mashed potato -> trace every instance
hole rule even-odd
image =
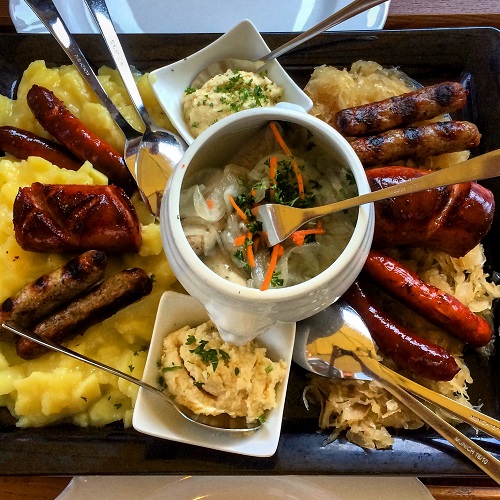
[[[399,428],[412,429],[420,427],[424,424],[403,405],[373,382],[333,380],[312,376],[305,392],[306,401],[321,404],[320,427],[331,431],[329,439],[334,441],[344,430],[349,440],[365,448],[386,448],[392,446],[393,440],[387,428]],[[350,70],[324,66],[315,69],[305,89],[314,103],[311,113],[330,123],[336,112],[341,109],[383,99],[409,91],[410,79],[398,71],[385,69],[375,62],[359,61],[352,65]],[[492,301],[500,296],[500,287],[490,282],[483,269],[485,259],[482,246],[478,245],[465,256],[457,259],[441,252],[413,249],[402,251],[387,249],[388,253],[418,274],[425,281],[455,296],[473,311],[491,319]],[[472,377],[462,358],[463,344],[443,331],[389,298],[384,296],[384,308],[421,336],[449,350],[461,368],[457,375],[449,382],[435,382],[422,377],[415,377],[408,373],[402,373],[421,384],[462,403],[470,406],[467,394],[467,385],[472,383]],[[468,151],[428,158],[417,166],[425,168],[445,168],[468,158]],[[394,363],[380,355],[383,363],[396,370]],[[441,416],[453,422],[453,417],[442,412]]]
[[[283,381],[286,375],[286,363],[282,360],[274,362],[267,358],[265,349],[252,342],[242,346],[237,346],[223,342],[214,324],[210,321],[195,328],[187,326],[166,336],[163,343],[163,354],[161,360],[161,371],[166,387],[179,403],[199,414],[214,415],[226,413],[233,417],[244,416],[249,422],[264,418],[264,412],[276,406],[276,386]]]
[[[241,110],[275,105],[281,100],[283,89],[274,83],[266,75],[243,71],[234,71],[230,69],[223,74],[217,75],[205,83],[200,89],[188,88],[185,92],[183,103],[184,117],[194,138],[199,135],[210,126],[224,117]]]
[[[17,356],[14,343],[0,342],[0,406],[6,406],[21,427],[48,425],[60,421],[70,422],[82,426],[102,426],[114,421],[123,420],[125,427],[130,425],[137,392],[136,386],[102,371],[57,353],[49,353],[31,361],[24,361]],[[109,257],[106,277],[129,267],[141,267],[154,278],[153,292],[102,323],[89,328],[84,334],[68,342],[68,347],[141,379],[160,296],[176,280],[163,253],[159,228],[138,197],[133,200],[141,220],[143,241],[139,254],[127,254]],[[27,186],[34,182],[72,184],[107,184],[107,178],[96,170],[87,162],[76,172],[62,169],[40,158],[31,157],[23,162],[9,156],[0,159],[0,301],[4,300],[29,282],[69,261],[73,255],[47,254],[23,251],[16,242],[12,221],[13,201],[20,186]],[[120,150],[124,140],[121,132],[72,66],[48,69],[43,61],[36,61],[29,66],[20,81],[17,100],[12,100],[0,95],[0,126],[7,125],[17,126],[47,137],[46,133],[35,120],[26,103],[26,93],[35,83],[53,90],[69,109],[104,139]],[[122,111],[133,122],[139,118],[134,114],[126,93],[114,71],[104,68],[100,72],[101,82]],[[147,78],[143,77],[138,82],[147,106],[154,104],[153,92],[147,87]],[[159,105],[149,109],[162,125],[168,125],[166,120],[158,111]]]

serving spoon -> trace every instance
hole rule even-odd
[[[135,170],[136,158],[142,136],[142,133],[134,129],[123,116],[106,93],[100,82],[87,59],[69,31],[64,21],[52,0],[25,0],[29,6],[53,36],[67,55],[81,75],[93,91],[101,103],[108,111],[113,119],[122,131],[125,137],[124,158],[126,164],[134,179],[136,178]]]
[[[133,75],[115,29],[105,1],[101,0],[84,0],[99,28],[132,102],[145,125],[145,130],[137,152],[136,171],[136,178],[144,201],[154,215],[159,216],[162,196],[167,182],[175,166],[180,160],[187,148],[185,141],[179,136],[157,125],[146,109],[139,92]]]
[[[48,339],[43,338],[31,331],[21,328],[12,322],[7,321],[0,325],[4,328],[15,334],[33,341],[47,348],[61,353],[122,378],[141,387],[146,390],[172,405],[178,413],[191,422],[204,426],[212,430],[215,428],[233,432],[247,432],[257,430],[261,425],[260,421],[247,422],[245,417],[232,417],[226,413],[214,416],[210,415],[197,414],[185,406],[178,403],[167,394],[159,389],[143,381],[105,364],[85,356],[61,345],[55,343]]]
[[[266,54],[253,61],[233,58],[229,58],[224,60],[212,63],[197,74],[193,80],[191,86],[195,88],[199,88],[210,79],[217,75],[225,73],[228,69],[248,71],[258,73],[265,71],[265,64],[270,61],[286,53],[332,27],[387,1],[388,0],[354,0],[354,1],[311,28],[274,50]]]
[[[264,204],[256,207],[251,211],[263,225],[263,231],[267,232],[269,244],[271,247],[284,240],[305,223],[319,217],[365,204],[397,196],[405,195],[425,190],[458,183],[480,180],[500,176],[500,149],[498,149],[443,169],[379,190],[337,202],[321,206],[302,209],[280,204]]]
[[[304,368],[311,372],[325,377],[375,381],[398,399],[498,483],[500,484],[500,461],[439,416],[406,391],[406,389],[453,414],[462,420],[500,440],[500,422],[413,382],[392,371],[379,363],[371,335],[364,322],[355,310],[340,300],[325,310],[312,317],[297,323],[293,359]]]

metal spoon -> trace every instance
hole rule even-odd
[[[263,223],[263,229],[267,234],[270,247],[284,240],[305,223],[316,218],[335,212],[344,210],[364,204],[407,194],[457,183],[486,179],[499,176],[500,172],[500,149],[499,149],[435,172],[376,191],[327,205],[302,209],[276,204],[263,204],[253,209],[254,216]]]
[[[113,119],[120,128],[125,136],[124,159],[130,172],[135,180],[135,170],[136,158],[142,136],[142,134],[134,129],[122,115],[108,96],[97,77],[95,73],[65,24],[52,0],[26,0],[26,2],[53,36],[68,56],[84,79],[97,96],[101,103],[108,111]]]
[[[378,362],[373,342],[367,327],[357,312],[340,300],[322,312],[312,317],[297,323],[293,359],[304,368],[316,374],[331,378],[341,378],[365,380],[375,380],[398,399],[491,477],[500,485],[500,461],[494,457],[441,418],[404,390],[400,386],[456,415],[460,419],[493,436],[500,440],[500,422],[408,380],[385,367]]]
[[[187,148],[185,141],[177,135],[157,125],[146,110],[112,21],[105,0],[84,0],[91,12],[99,28],[131,99],[145,125],[145,131],[139,147],[136,165],[136,177],[143,199],[154,215],[159,216],[162,195],[169,177],[175,166],[180,160]]]
[[[113,374],[141,387],[146,390],[154,394],[170,404],[184,417],[190,421],[211,429],[217,428],[233,432],[242,432],[253,431],[259,428],[261,424],[258,420],[253,422],[248,423],[245,417],[232,417],[227,414],[223,414],[212,416],[195,413],[186,407],[178,403],[162,391],[141,380],[127,374],[76,352],[37,335],[29,330],[23,329],[11,322],[4,322],[1,326],[15,334],[33,341],[45,347],[63,354]]]
[[[285,44],[253,61],[238,59],[234,58],[216,62],[211,64],[198,73],[192,82],[191,86],[195,88],[199,88],[214,76],[225,73],[229,69],[235,69],[259,73],[265,70],[264,64],[284,54],[321,33],[334,26],[387,1],[388,0],[355,0],[308,30],[302,33]]]

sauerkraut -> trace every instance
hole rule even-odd
[[[259,138],[260,149],[237,154],[229,164],[203,173],[203,184],[195,184],[182,190],[180,202],[180,215],[185,234],[193,249],[208,267],[225,279],[244,286],[265,289],[269,286],[275,288],[292,286],[303,282],[319,274],[334,262],[345,248],[353,233],[357,214],[357,208],[333,214],[305,225],[279,246],[279,254],[276,266],[271,263],[276,247],[269,249],[260,222],[256,220],[251,211],[256,204],[274,202],[302,208],[334,202],[357,195],[357,188],[351,171],[318,145],[306,129],[296,125],[282,123],[284,137],[293,155],[283,152],[270,129],[266,127]],[[303,182],[303,193],[298,183]],[[273,276],[268,275],[271,267]]]
[[[387,428],[414,429],[422,426],[423,422],[391,395],[372,382],[348,380],[334,380],[311,376],[304,393],[306,403],[318,403],[321,408],[319,424],[321,429],[330,431],[329,441],[336,439],[344,431],[348,440],[365,448],[387,448],[393,444],[393,439]],[[412,82],[407,76],[395,69],[385,69],[375,62],[367,61],[356,61],[349,70],[323,66],[316,69],[305,89],[314,102],[312,113],[327,122],[331,121],[336,112],[341,109],[387,98],[411,90]],[[500,294],[500,286],[493,284],[484,270],[484,258],[483,246],[479,245],[462,258],[453,258],[446,253],[417,248],[404,250],[386,249],[385,251],[414,271],[424,280],[456,297],[474,312],[492,320],[492,303]],[[469,406],[467,388],[473,381],[469,370],[462,357],[464,345],[459,341],[413,312],[381,293],[384,308],[419,335],[449,350],[456,360],[461,369],[450,382],[436,382],[404,372],[402,374],[427,387]],[[468,158],[469,153],[465,151],[428,158],[418,164],[411,161],[409,165],[426,168],[445,168]],[[393,362],[379,353],[380,360],[392,369],[397,369]],[[493,343],[480,350],[479,355],[489,356]],[[440,412],[441,416],[451,422],[458,422],[448,414]]]

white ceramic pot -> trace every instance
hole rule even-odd
[[[234,152],[257,129],[273,120],[295,123],[308,129],[322,148],[331,151],[332,156],[349,167],[354,175],[359,195],[370,191],[364,170],[357,156],[344,138],[326,123],[304,112],[278,105],[272,108],[260,108],[239,112],[216,123],[200,135],[190,146],[169,180],[163,199],[161,218],[162,239],[166,255],[174,273],[187,292],[203,303],[210,317],[217,326],[224,340],[240,345],[251,340],[268,329],[277,321],[294,322],[311,316],[327,307],[338,299],[353,282],[361,270],[372,242],[374,223],[374,213],[372,204],[359,207],[357,222],[352,236],[346,248],[336,261],[323,272],[308,281],[291,287],[262,291],[231,283],[210,270],[193,251],[184,235],[179,213],[180,194],[185,178],[194,174],[209,163],[223,166],[230,150]]]

